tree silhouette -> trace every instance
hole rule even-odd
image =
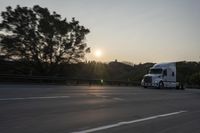
[[[51,13],[47,8],[43,8],[37,5],[36,5],[31,8],[25,7],[20,7],[19,5],[13,10],[12,7],[8,6],[5,11],[1,13],[3,19],[0,25],[0,50],[1,56],[8,59],[17,60],[25,60],[29,62],[32,62],[34,66],[42,72],[51,73],[55,69],[58,64],[63,63],[74,63],[82,61],[84,58],[86,53],[90,52],[90,48],[88,48],[85,42],[85,36],[89,33],[89,29],[88,29],[83,26],[79,25],[79,21],[78,21],[73,18],[69,23],[66,19],[62,19],[60,15],[55,12]]]

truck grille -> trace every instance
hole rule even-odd
[[[150,76],[145,76],[144,78],[144,82],[147,83],[152,83],[152,77]]]

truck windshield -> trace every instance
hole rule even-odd
[[[150,72],[148,73],[153,74],[161,74],[162,73],[162,69],[150,69]]]

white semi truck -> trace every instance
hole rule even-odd
[[[141,85],[146,88],[147,87],[165,88],[172,88],[183,89],[183,83],[178,79],[177,62],[172,62],[168,63],[160,63],[156,64],[152,67],[150,69],[148,74],[144,75],[144,77],[141,82]]]

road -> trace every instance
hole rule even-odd
[[[165,89],[161,90],[157,89],[144,89],[140,87],[118,87],[96,86],[67,86],[45,85],[4,85],[0,85],[0,133],[69,133],[74,132],[87,133],[91,132],[102,133],[109,133],[113,132],[120,133],[180,133],[200,133],[200,90],[194,89],[179,90]]]

